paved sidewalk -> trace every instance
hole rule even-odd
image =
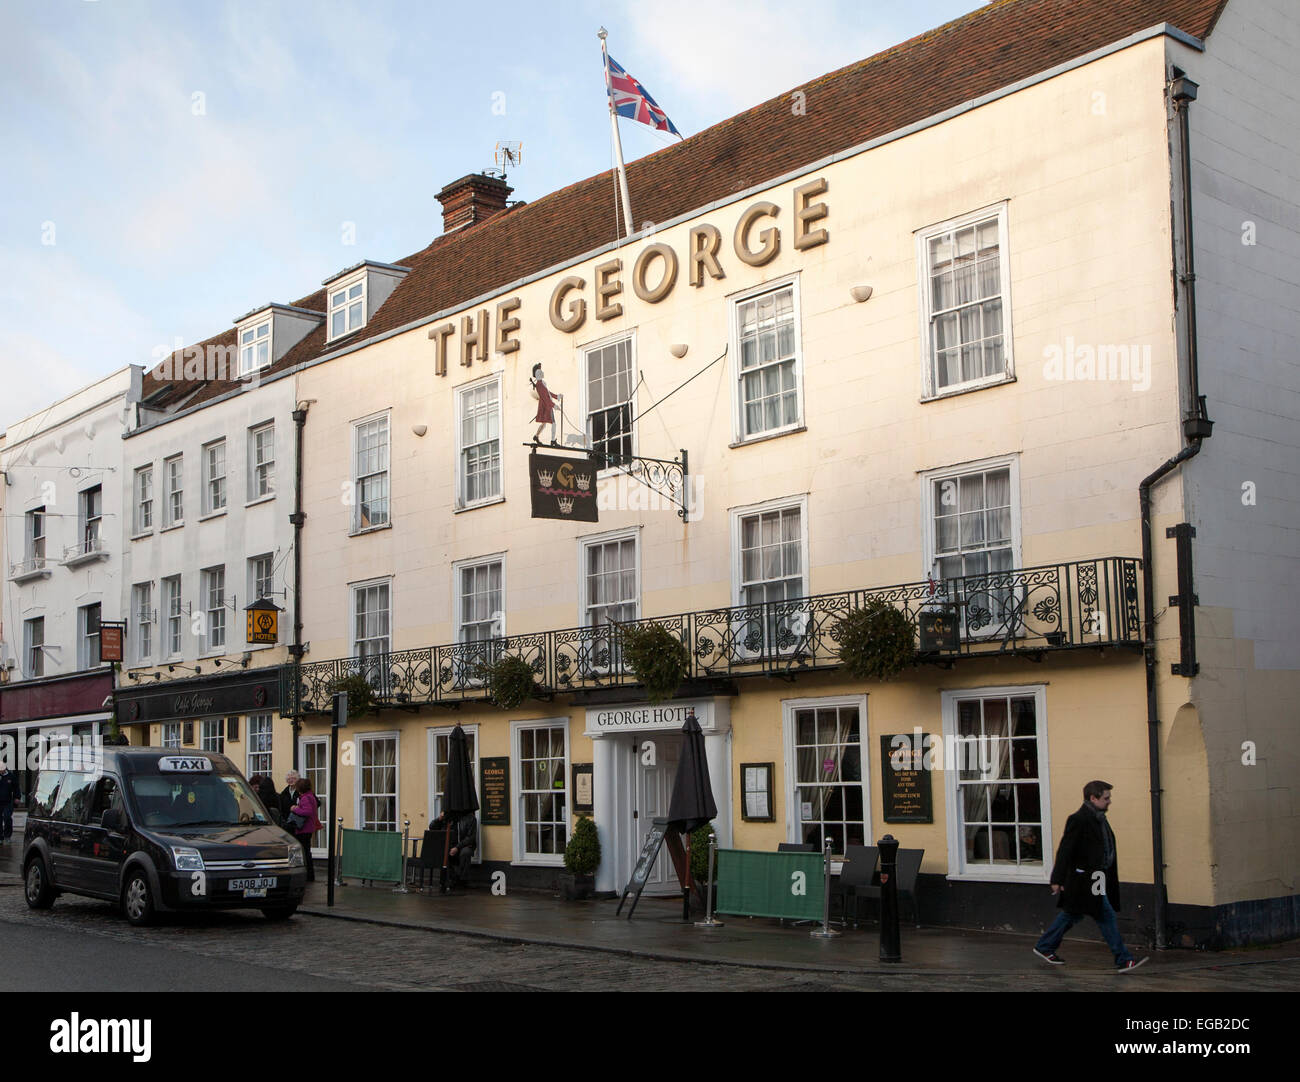
[[[784,926],[774,919],[721,916],[722,928],[700,928],[681,920],[681,899],[642,898],[632,919],[615,915],[617,900],[566,902],[543,893],[523,892],[494,897],[485,886],[444,896],[434,887],[399,895],[389,885],[337,887],[334,909],[326,906],[326,886],[320,877],[310,888],[302,912],[324,917],[487,938],[501,941],[593,950],[670,961],[739,965],[809,971],[967,976],[1012,975],[1041,971],[1108,972],[1114,967],[1110,954],[1102,942],[1070,938],[1062,949],[1070,965],[1051,968],[1031,954],[1035,937],[950,928],[919,929],[904,923],[902,930],[902,963],[879,962],[879,928],[870,922],[828,941],[811,937],[811,925]],[[1157,953],[1143,970],[1202,970],[1279,961],[1300,965],[1300,940],[1276,947],[1216,952],[1169,951]]]

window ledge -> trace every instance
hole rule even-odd
[[[135,541],[147,538],[152,537],[155,531],[151,529],[138,533],[132,534],[128,540]]]
[[[70,557],[65,558],[62,562],[63,566],[71,568],[98,561],[107,561],[110,557],[110,553],[102,549],[98,549],[92,552],[83,553]]]
[[[275,500],[276,493],[273,491],[265,495],[249,500],[244,504],[245,508],[268,502]]]
[[[729,448],[733,449],[807,431],[807,427],[803,424],[794,427],[781,429],[781,430],[736,440],[729,444]]]
[[[1002,882],[1023,883],[1033,885],[1044,885],[1049,883],[1050,875],[1050,869],[1045,869],[1036,874],[1010,871],[1003,873],[992,871],[967,871],[959,873],[947,873],[946,880],[953,882]]]
[[[348,536],[353,537],[361,536],[387,530],[392,528],[392,522],[386,524],[351,530]]]
[[[1007,375],[1002,377],[964,384],[935,393],[922,396],[919,400],[922,404],[1003,385],[1017,382],[1015,375]]]
[[[43,579],[51,577],[53,571],[48,567],[42,567],[14,573],[9,576],[9,581],[17,584],[21,584],[39,579]]]
[[[537,856],[521,856],[515,863],[522,866],[557,867],[564,867],[563,855],[554,858]]]
[[[183,528],[185,524],[183,519],[175,522],[170,525],[161,528],[159,532],[164,533]]]
[[[227,510],[223,508],[218,510],[210,512],[202,516],[198,520],[200,523],[210,521],[223,516],[227,514]]]
[[[453,514],[458,514],[506,502],[505,496],[499,496],[456,507],[453,510]]]

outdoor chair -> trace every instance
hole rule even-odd
[[[844,863],[838,879],[832,881],[832,902],[839,897],[842,928],[847,924],[850,900],[852,901],[853,921],[855,929],[858,922],[857,903],[861,892],[870,887],[877,863],[878,851],[877,846],[847,845],[845,851]]]
[[[813,843],[778,843],[778,852],[816,852],[817,848]]]
[[[919,911],[915,894],[916,884],[925,849],[904,849],[900,848],[897,853],[896,868],[897,891],[900,902],[904,896],[910,897],[916,927],[920,929]],[[870,884],[856,889],[857,896],[879,900],[881,890],[878,875],[874,875]]]

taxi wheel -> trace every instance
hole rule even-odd
[[[138,927],[146,926],[152,923],[155,915],[155,909],[148,877],[143,870],[136,868],[129,873],[122,892],[122,910],[128,922],[132,925]]]
[[[50,884],[44,859],[37,855],[28,864],[25,875],[25,896],[28,906],[33,909],[49,908],[53,903],[55,894]]]
[[[268,920],[279,921],[287,920],[295,914],[297,909],[297,905],[289,905],[289,906],[270,908],[264,908],[261,910],[263,914]]]

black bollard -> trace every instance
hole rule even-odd
[[[901,962],[898,898],[896,876],[896,865],[899,842],[887,833],[878,843],[880,867],[879,874],[881,892],[880,897],[880,942],[879,957],[881,962],[894,963]]]

